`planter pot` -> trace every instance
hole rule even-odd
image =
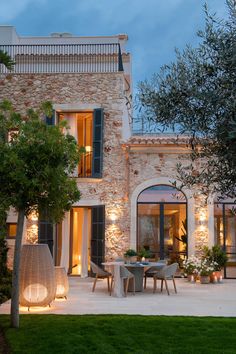
[[[212,283],[221,282],[222,282],[222,276],[221,271],[214,271],[210,276],[210,280]]]
[[[210,276],[201,276],[200,274],[200,283],[202,284],[206,284],[210,283]]]
[[[130,263],[134,263],[137,262],[137,256],[134,256],[130,257]]]
[[[197,274],[188,274],[187,277],[188,281],[191,282],[196,282],[197,280],[197,276],[198,278]]]

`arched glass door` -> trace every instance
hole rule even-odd
[[[138,198],[137,206],[138,220],[137,246],[138,250],[144,248],[150,251],[153,257],[157,259],[168,259],[173,262],[176,261],[180,263],[187,256],[187,203],[185,195],[180,191],[172,186],[164,185],[156,185],[148,188],[141,192]]]

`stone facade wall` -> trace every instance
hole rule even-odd
[[[140,144],[138,149],[138,144],[132,149],[132,138],[131,141],[131,150],[129,154],[129,164],[130,168],[129,177],[129,200],[130,200],[135,189],[144,182],[152,179],[164,177],[171,180],[177,180],[177,173],[176,164],[179,162],[188,164],[188,153],[184,153],[183,152],[178,144],[173,144],[169,138],[169,147],[163,147],[163,143],[166,143],[165,138],[155,139],[154,142],[145,142],[146,146],[142,148],[143,142],[140,138]],[[208,245],[209,241],[209,233],[207,227],[207,207],[205,198],[199,194],[199,191],[192,189],[190,192],[194,205],[194,233],[188,237],[194,237],[194,253],[200,253],[203,246]],[[137,139],[133,139],[136,143]],[[173,146],[175,150],[173,154]],[[168,152],[168,148],[171,150]]]
[[[167,143],[171,146],[170,141],[156,138],[145,142],[146,146],[143,150],[130,150],[133,141],[124,142],[122,138],[122,118],[124,114],[125,100],[124,87],[124,77],[122,73],[107,73],[105,74],[30,74],[0,76],[0,99],[10,99],[14,105],[15,109],[23,114],[29,108],[37,109],[43,101],[48,100],[55,104],[85,104],[98,105],[104,109],[104,143],[103,176],[102,180],[83,181],[78,178],[78,185],[84,200],[98,200],[106,206],[106,232],[105,236],[106,254],[106,259],[116,256],[122,256],[124,252],[130,245],[131,206],[130,199],[135,188],[145,181],[160,177],[176,178],[176,164],[181,155],[175,152],[180,148],[172,142],[172,150],[168,151],[164,147]],[[194,235],[196,251],[203,244],[207,244],[208,240],[207,230],[203,228],[202,223],[198,223],[203,206],[200,201],[196,199],[195,214],[196,231]],[[35,237],[35,223],[29,223],[27,234],[30,239]],[[187,153],[184,159],[188,160]],[[142,146],[142,140],[139,145]]]
[[[124,249],[128,247],[129,243],[129,211],[127,197],[127,189],[125,179],[125,173],[127,161],[125,154],[122,148],[122,122],[123,110],[125,106],[124,89],[125,88],[124,77],[122,73],[110,73],[102,74],[98,73],[94,74],[23,74],[0,75],[0,100],[5,99],[10,99],[17,111],[24,114],[28,108],[32,108],[37,109],[43,101],[49,100],[54,104],[88,104],[101,106],[104,110],[104,146],[103,169],[103,177],[102,181],[88,182],[81,182],[78,178],[78,186],[82,193],[82,199],[91,200],[100,200],[101,204],[105,204],[107,217],[106,224],[106,252],[107,258],[116,255],[121,255]],[[110,218],[111,213],[118,215],[115,225]],[[28,237],[32,231],[28,230]]]

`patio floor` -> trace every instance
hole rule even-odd
[[[21,313],[69,314],[130,314],[153,315],[213,316],[236,317],[236,280],[223,280],[223,283],[211,284],[202,284],[198,283],[194,284],[187,282],[186,279],[176,279],[178,294],[173,293],[172,283],[169,286],[171,293],[169,297],[165,290],[161,294],[159,289],[154,295],[152,291],[152,279],[148,279],[147,289],[141,293],[136,293],[134,297],[130,292],[126,298],[117,298],[108,295],[106,280],[99,280],[94,293],[91,292],[93,281],[91,278],[82,279],[77,277],[69,277],[70,289],[67,300],[57,300],[52,303],[51,307],[41,308],[32,308],[29,313],[26,308],[21,308]],[[8,314],[10,311],[10,300],[0,306],[0,314]]]

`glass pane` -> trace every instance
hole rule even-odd
[[[215,244],[221,245],[223,248],[224,244],[224,240],[223,223],[223,204],[215,204],[214,209],[214,225],[215,233],[214,231],[215,237]]]
[[[8,237],[10,238],[14,238],[16,237],[17,229],[17,224],[15,223],[8,223]]]
[[[227,204],[219,203],[215,204],[214,208],[215,244],[221,245],[226,251],[228,257],[228,261],[225,270],[225,276],[228,278],[236,278],[236,204]]]
[[[169,259],[173,262],[177,262],[181,264],[184,259],[186,255],[187,247],[187,235],[186,212],[186,204],[165,204],[164,207],[164,257]]]
[[[226,231],[225,236],[225,247],[228,258],[228,261],[226,269],[226,276],[229,277],[236,277],[236,205],[232,204],[228,205],[227,203],[225,206],[225,227]]]
[[[138,250],[144,248],[151,251],[153,257],[159,258],[160,254],[160,217],[159,219],[160,213],[160,206],[151,204],[139,204],[138,207]]]
[[[138,198],[138,202],[156,203],[161,202],[170,202],[174,203],[181,202],[186,202],[186,198],[184,194],[182,192],[171,186],[163,185],[156,185],[158,186],[153,186],[141,192]]]
[[[71,253],[72,259],[72,274],[81,275],[81,270],[82,250],[82,242],[83,224],[84,212],[83,208],[74,208],[72,209],[73,215],[72,238],[73,238],[72,245],[72,255]]]

